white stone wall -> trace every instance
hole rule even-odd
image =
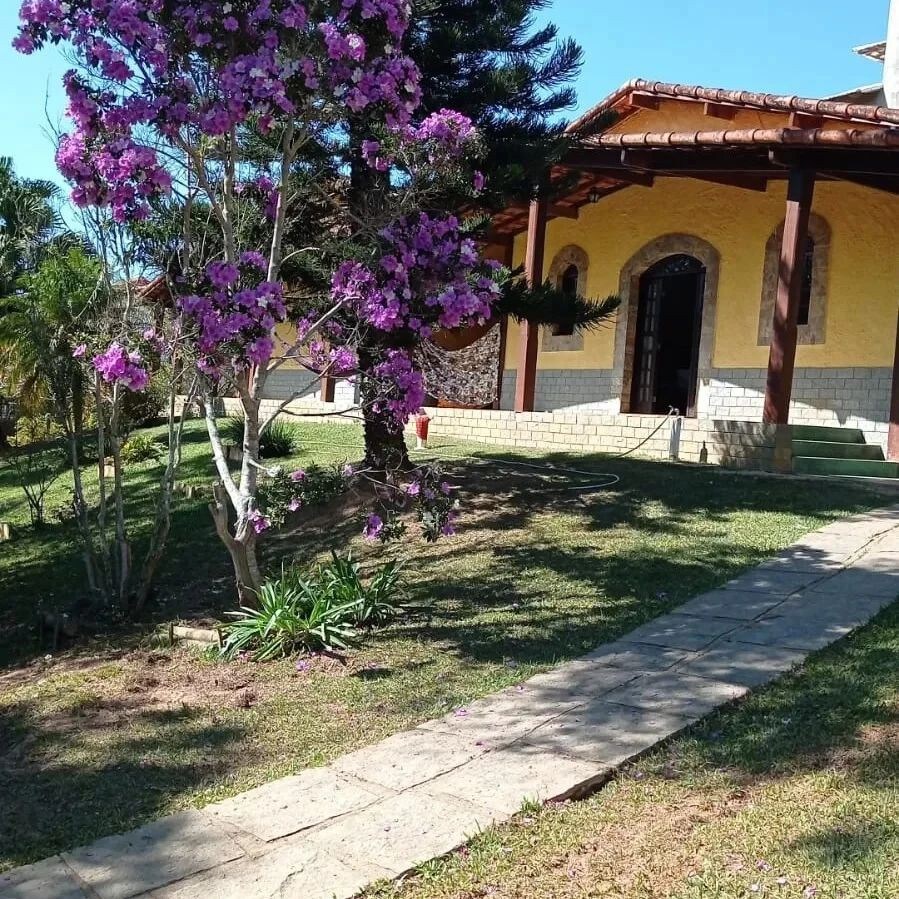
[[[535,411],[563,411],[567,410],[617,413],[620,409],[620,378],[616,379],[614,371],[609,369],[590,370],[538,370],[535,388]],[[503,380],[501,408],[507,410],[514,409],[515,388],[517,372],[513,370],[505,370]]]
[[[855,428],[863,431],[868,442],[886,449],[889,427],[888,423],[892,378],[892,371],[887,368],[802,368],[795,371],[790,417],[790,423]],[[716,369],[711,380],[707,413],[712,418],[728,418],[751,421],[762,421],[767,371],[760,369]]]
[[[868,442],[886,449],[892,375],[889,368],[800,368],[795,371],[791,423],[856,428],[863,431]],[[535,411],[594,412],[616,414],[620,411],[620,381],[612,370],[540,370],[537,375]],[[699,418],[717,421],[762,422],[767,372],[763,369],[713,369],[710,378],[703,382],[698,401]],[[506,370],[503,377],[502,410],[514,409],[516,371]]]
[[[665,460],[670,458],[673,420],[652,416],[609,414],[589,412],[540,412],[516,414],[508,411],[438,409],[427,410],[432,419],[431,436],[437,443],[442,438],[453,438],[494,446],[620,455],[629,453],[638,458]],[[703,419],[681,420],[682,428],[677,457],[679,461],[690,462],[704,461],[729,467],[764,470],[782,469],[790,464],[790,449],[788,441],[778,460],[778,428],[760,423]]]

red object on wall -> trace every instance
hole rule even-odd
[[[416,417],[415,424],[417,438],[424,443],[428,441],[429,427],[431,421],[430,417],[425,414],[421,414]]]

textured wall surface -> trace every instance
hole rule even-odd
[[[654,416],[620,415],[597,412],[557,413],[539,412],[518,414],[504,411],[456,410],[428,409],[433,438],[450,437],[492,445],[540,449],[551,449],[590,453],[626,453],[636,448],[635,456],[663,460],[670,459],[673,420]],[[681,432],[677,453],[679,461],[692,462],[704,461],[729,467],[763,470],[772,470],[789,465],[789,448],[778,462],[778,431],[776,427],[752,422],[701,420],[681,420]]]
[[[888,368],[808,368],[796,370],[790,416],[791,423],[859,428],[863,431],[868,442],[886,447],[888,435],[888,413],[890,403],[892,370]],[[716,369],[711,382],[707,415],[713,418],[731,418],[739,420],[761,421],[767,371],[756,369]]]

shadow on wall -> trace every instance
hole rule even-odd
[[[802,368],[795,371],[790,417],[791,423],[824,426],[858,428],[864,432],[868,442],[886,445],[892,384],[892,371],[887,368]],[[751,421],[761,421],[766,383],[766,371],[759,369],[718,369],[713,374],[709,391],[709,414],[712,418]]]

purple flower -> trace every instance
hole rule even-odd
[[[383,533],[385,525],[381,517],[376,514],[371,514],[368,518],[363,531],[365,539],[372,541],[380,538]]]
[[[287,507],[290,512],[295,512],[299,510],[302,506],[302,502],[299,498],[293,497],[289,502]]]
[[[252,526],[254,531],[257,535],[262,533],[271,528],[271,522],[260,510],[256,509],[251,512],[248,519]]]
[[[87,350],[87,346],[84,342],[76,346],[72,354],[73,358],[82,358],[86,354]]]
[[[294,482],[300,482],[304,481],[307,477],[307,473],[303,470],[296,470],[290,474],[290,480]]]

